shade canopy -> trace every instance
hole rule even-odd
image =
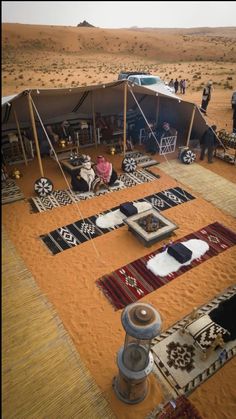
[[[126,80],[109,83],[82,87],[62,89],[39,89],[25,90],[19,94],[6,97],[2,99],[2,132],[6,132],[10,130],[16,129],[16,124],[13,109],[17,115],[19,123],[21,128],[28,128],[31,124],[27,97],[30,92],[30,94],[44,125],[60,122],[64,120],[71,120],[92,118],[93,112],[98,112],[104,115],[122,115],[124,111],[124,88],[126,83],[128,85],[127,94],[127,115],[134,112],[140,115],[141,109],[148,121],[155,120],[158,112],[158,122],[161,123],[167,121],[180,132],[182,138],[187,136],[195,104],[190,102],[185,101],[168,91],[164,92],[163,87],[153,89],[131,84]],[[197,107],[192,126],[191,138],[200,138],[206,128],[206,122]]]

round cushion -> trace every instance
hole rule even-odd
[[[182,162],[185,164],[190,164],[194,162],[196,158],[195,152],[194,154],[192,151],[193,150],[187,149],[185,150],[183,150],[182,154],[181,152],[181,157],[180,157]]]
[[[41,197],[45,197],[53,192],[53,184],[48,178],[42,177],[38,179],[37,179],[35,183],[34,188],[35,192]]]
[[[130,157],[125,157],[122,162],[122,170],[127,173],[130,173],[135,171],[137,167],[137,164],[134,158]]]

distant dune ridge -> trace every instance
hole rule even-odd
[[[11,95],[29,88],[64,88],[90,85],[116,81],[120,70],[133,71],[143,71],[158,75],[167,82],[172,78],[187,79],[187,87],[185,99],[201,103],[201,93],[206,82],[211,79],[214,83],[214,91],[209,107],[211,119],[209,123],[216,123],[219,128],[231,128],[232,122],[232,113],[230,103],[232,91],[236,89],[236,27],[172,29],[146,28],[106,29],[94,27],[85,20],[76,27],[66,26],[13,24],[7,23],[2,23],[2,92],[3,96]]]

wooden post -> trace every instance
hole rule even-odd
[[[124,121],[123,126],[124,124],[123,131],[123,141],[124,151],[124,155],[125,157],[126,147],[126,128],[127,112],[127,82],[125,82],[124,87]]]
[[[93,123],[93,134],[95,141],[96,149],[97,147],[97,139],[96,124],[95,114],[94,107],[94,96],[93,92],[94,94],[93,90],[91,93],[92,107]]]
[[[187,148],[189,146],[189,142],[192,129],[193,123],[194,118],[195,114],[196,107],[194,106],[192,114],[189,128],[188,133],[186,145]]]
[[[25,165],[28,165],[28,161],[27,160],[24,146],[23,141],[21,134],[18,118],[14,108],[14,107],[13,105],[14,118],[15,118],[18,134],[19,137],[22,150],[25,163]]]
[[[44,175],[42,163],[40,152],[39,144],[38,140],[37,131],[35,123],[34,114],[31,100],[30,92],[28,95],[28,100],[30,115],[33,132],[36,148],[36,149],[38,160],[41,176],[42,177],[44,177]]]
[[[157,97],[157,101],[156,116],[156,127],[158,124],[159,111],[160,99],[159,94]]]

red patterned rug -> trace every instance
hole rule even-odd
[[[131,303],[135,302],[146,295],[168,283],[178,276],[184,273],[203,262],[236,244],[236,233],[219,223],[216,222],[205,227],[198,231],[179,239],[175,243],[192,239],[199,239],[207,242],[209,246],[209,250],[201,257],[192,261],[190,265],[181,267],[178,271],[163,277],[158,276],[153,274],[146,266],[148,260],[164,250],[162,248],[116,270],[110,274],[104,276],[96,281],[97,286],[102,290],[105,295],[116,309],[121,309]]]
[[[148,418],[153,419],[202,419],[202,418],[193,404],[184,396],[180,396],[180,397],[173,401],[167,403],[160,411],[149,416]]]

